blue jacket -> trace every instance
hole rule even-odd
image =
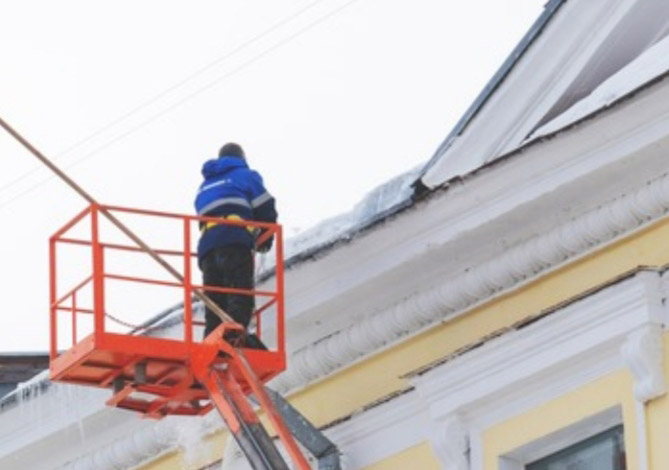
[[[265,190],[261,176],[257,172],[250,169],[244,159],[237,157],[222,157],[207,161],[202,168],[203,182],[200,186],[195,201],[195,207],[198,215],[219,216],[237,215],[243,219],[274,223],[277,219],[277,215],[274,198]],[[209,251],[217,247],[229,245],[241,245],[250,249],[254,247],[255,237],[250,231],[242,227],[221,224],[207,229],[202,233],[198,246],[198,259],[202,260]]]

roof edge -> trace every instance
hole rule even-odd
[[[551,0],[545,5],[544,10],[518,44],[512,51],[497,71],[458,121],[446,138],[440,145],[421,171],[418,178],[413,184],[415,194],[419,195],[428,189],[422,182],[422,178],[450,147],[455,138],[461,135],[475,117],[504,81],[529,48],[543,31],[558,10],[568,0]]]

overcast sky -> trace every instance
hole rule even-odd
[[[227,141],[237,141],[245,147],[250,165],[262,172],[268,189],[277,197],[281,221],[289,235],[303,231],[323,219],[348,210],[371,189],[398,174],[427,161],[455,123],[544,8],[545,0],[336,0],[118,1],[114,2],[26,0],[4,3],[0,23],[0,114],[99,200],[109,204],[191,213],[195,188],[200,182],[200,166]],[[2,306],[0,318],[0,351],[48,350],[48,236],[86,205],[75,193],[40,167],[35,159],[0,130],[0,239]]]

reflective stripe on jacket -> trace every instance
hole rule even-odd
[[[198,190],[195,201],[195,208],[198,215],[217,216],[223,217],[230,216],[235,216],[245,220],[251,220],[275,223],[277,215],[273,198],[264,187],[261,176],[255,171],[250,169],[244,159],[236,157],[224,157],[208,161],[203,165],[202,172],[204,179]],[[211,227],[202,233],[198,246],[198,256],[200,260],[214,247],[236,244],[252,248],[255,241],[252,231],[247,230],[242,227],[221,224]]]

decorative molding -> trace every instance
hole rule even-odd
[[[97,470],[115,470],[121,468],[130,468],[136,466],[149,459],[153,459],[162,454],[166,449],[164,444],[168,442],[172,443],[177,441],[173,438],[176,433],[176,428],[168,426],[163,422],[158,422],[153,426],[145,427],[119,439],[96,451],[84,455],[71,462],[59,467],[58,470],[87,470],[95,468]]]
[[[621,350],[623,357],[635,380],[634,391],[635,398],[641,403],[645,403],[666,393],[667,389],[663,364],[664,357],[663,336],[663,326],[658,324],[649,324],[634,332],[629,334]]]
[[[642,272],[632,277],[563,308],[551,315],[520,330],[511,331],[473,351],[412,379],[417,390],[410,391],[376,407],[355,413],[349,419],[325,431],[329,438],[338,444],[346,457],[348,470],[357,470],[396,454],[428,439],[443,467],[452,470],[481,470],[480,435],[489,426],[624,367],[624,362],[618,354],[620,339],[654,324],[656,293],[660,285],[659,272]],[[542,456],[622,421],[620,408],[604,410],[550,436],[512,452],[503,460],[507,470],[524,468],[513,464]],[[226,452],[231,457],[223,468],[237,470],[248,468],[240,453]],[[475,436],[475,445],[470,449],[470,434]],[[469,454],[476,458],[470,465]]]
[[[431,425],[430,440],[431,447],[445,468],[452,470],[470,470],[468,455],[469,449],[469,442],[468,431],[462,417],[456,413],[442,420],[432,421]]]
[[[641,272],[636,275],[569,305],[539,321],[518,330],[514,330],[471,351],[412,379],[424,401],[431,404],[431,414],[437,419],[465,410],[473,403],[478,403],[490,396],[497,397],[497,392],[523,380],[540,377],[550,382],[553,378],[546,371],[559,363],[564,370],[570,360],[577,368],[587,356],[596,356],[596,351],[605,348],[607,356],[616,355],[611,359],[620,367],[625,367],[622,358],[617,357],[619,345],[629,333],[653,321],[653,293],[659,285],[659,274],[655,272]]]
[[[188,457],[188,449],[201,442],[203,437],[221,427],[220,419],[210,419],[198,420],[180,417],[168,417],[126,435],[103,447],[80,457],[73,461],[61,466],[56,470],[113,470],[135,468],[155,459],[159,456],[178,447],[182,447]],[[130,419],[137,419],[135,415],[130,415]]]
[[[330,336],[293,353],[289,359],[289,369],[274,381],[273,386],[283,392],[301,387],[386,346],[410,335],[436,322],[462,313],[476,304],[508,291],[539,275],[573,260],[606,243],[626,235],[642,226],[658,219],[669,211],[669,175],[665,174],[651,181],[632,193],[623,195],[548,232],[531,238],[482,264],[465,270],[437,287],[416,294],[390,308],[361,319],[353,325]]]

